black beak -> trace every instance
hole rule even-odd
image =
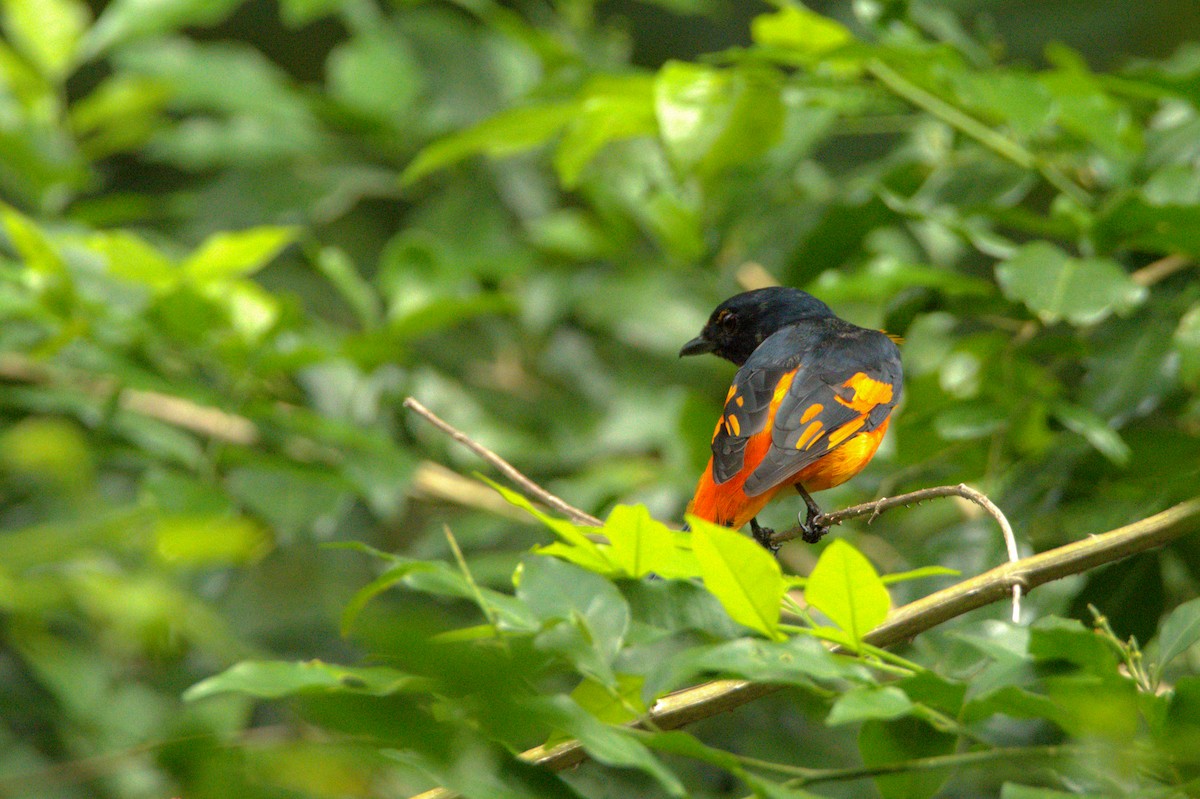
[[[715,343],[701,335],[687,342],[681,349],[679,353],[680,357],[689,356],[713,352],[716,346]]]

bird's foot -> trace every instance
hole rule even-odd
[[[828,525],[818,524],[814,515],[810,514],[805,522],[800,522],[800,526],[802,531],[801,538],[807,543],[814,544],[819,542],[830,529]]]
[[[824,514],[809,494],[801,485],[797,484],[796,488],[805,502],[807,510],[807,518],[803,521],[797,520],[802,532],[801,539],[807,543],[814,544],[820,541],[829,530],[831,525],[821,523],[818,521]]]
[[[774,529],[766,527],[760,526],[756,519],[752,518],[750,522],[752,533],[755,540],[762,546],[773,554],[777,554],[782,545],[773,541],[775,533]]]

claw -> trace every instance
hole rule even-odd
[[[756,518],[751,518],[750,525],[754,539],[761,545],[773,554],[777,554],[781,547],[781,544],[775,543],[773,539],[775,532],[772,528],[763,527],[758,524]]]
[[[818,543],[830,529],[828,524],[818,524],[816,520],[824,514],[820,508],[802,485],[796,483],[795,487],[807,506],[807,518],[803,521],[797,520],[803,531],[801,537],[806,543]]]

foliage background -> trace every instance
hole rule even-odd
[[[727,364],[675,358],[718,301],[765,274],[818,293],[846,317],[906,336],[907,399],[880,458],[858,481],[821,496],[830,507],[912,488],[966,480],[1001,504],[1032,551],[1100,532],[1193,496],[1200,471],[1200,295],[1191,261],[1200,251],[1200,20],[1190,0],[1091,3],[867,2],[814,5],[859,39],[846,49],[842,27],[762,5],[697,0],[556,3],[176,0],[4,0],[0,71],[0,374],[0,675],[0,794],[43,797],[402,796],[430,785],[427,775],[396,757],[403,708],[378,700],[393,722],[342,735],[338,712],[237,694],[183,702],[186,688],[246,658],[438,666],[424,636],[482,620],[473,602],[417,591],[384,593],[342,634],[342,610],[380,571],[375,558],[326,544],[354,541],[428,562],[454,562],[442,528],[451,528],[479,585],[511,591],[513,568],[549,535],[485,489],[435,470],[431,460],[470,474],[479,464],[401,410],[411,393],[573,503],[603,516],[617,503],[646,503],[655,519],[680,520],[731,372]],[[1162,616],[1196,594],[1200,547],[1187,538],[1174,547],[1039,590],[1028,612],[1090,620],[1089,602],[1106,613],[1119,639],[1154,640]],[[758,757],[829,768],[858,763],[860,725],[823,725],[829,697],[790,690],[696,729],[702,740]],[[990,525],[946,501],[840,531],[886,573],[937,563],[974,575],[1004,557]],[[967,680],[1013,641],[998,609],[917,641],[907,654],[949,680]],[[1151,796],[1137,769],[1097,786],[1064,771],[1000,768],[957,771],[943,796],[993,795],[1009,779],[1060,791]],[[1023,705],[975,721],[993,745],[1087,738],[1096,731]],[[648,771],[583,769],[569,780],[584,795],[657,795]],[[692,796],[744,795],[728,770],[673,758]],[[517,748],[544,741],[546,717],[531,716],[498,738]],[[793,544],[781,554],[786,571],[808,574],[817,551]],[[901,789],[863,781],[830,786],[832,796]],[[1097,655],[1102,684],[1125,696],[1115,665]],[[1156,713],[1117,703],[1134,727],[1153,727]],[[912,739],[938,745],[940,732],[904,717]],[[1195,707],[1166,694],[1165,704],[1186,729]],[[893,586],[896,603],[931,589],[927,581]],[[1168,685],[1194,671],[1192,650],[1175,660]],[[1026,672],[1064,667],[1023,650]],[[1191,772],[1177,764],[1163,784],[1182,792]],[[795,510],[782,502],[765,520],[784,527]],[[556,671],[544,690],[571,690],[570,674]]]

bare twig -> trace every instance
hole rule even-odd
[[[463,445],[496,468],[515,484],[528,496],[568,517],[577,524],[596,527],[602,527],[604,522],[569,504],[540,486],[522,473],[501,457],[456,428],[443,420],[412,397],[407,397],[403,405],[412,410],[459,443]]]
[[[999,567],[894,610],[882,624],[863,637],[865,642],[883,648],[909,639],[948,620],[1006,597],[1014,584],[1022,585],[1027,591],[1045,583],[1089,570],[1162,545],[1200,529],[1200,500],[1189,500],[1155,515],[1114,530],[1094,536]],[[779,690],[780,686],[739,680],[718,680],[674,693],[660,699],[640,725],[670,730],[725,712]],[[586,753],[577,741],[567,741],[551,748],[537,747],[521,754],[523,760],[553,770],[565,769],[586,760]],[[421,794],[413,799],[452,799],[456,793],[439,788]]]
[[[25,356],[14,353],[0,354],[0,379],[39,385],[67,386],[94,398],[103,400],[115,394],[117,407],[220,441],[245,446],[252,446],[259,441],[259,430],[253,422],[246,418],[175,396],[159,392],[122,387],[116,380],[50,369]]]
[[[1152,262],[1132,273],[1129,278],[1139,286],[1149,287],[1193,264],[1192,257],[1176,253],[1167,255]]]
[[[853,518],[869,515],[868,524],[885,510],[934,498],[956,496],[966,499],[978,505],[996,520],[1003,535],[1010,563],[1018,561],[1020,556],[1012,527],[1003,513],[986,495],[964,484],[951,486],[932,487],[892,497],[888,497],[817,516],[813,523],[819,526],[833,526]],[[804,531],[803,527],[798,526],[775,534],[772,538],[772,543],[779,544],[800,536]],[[1012,587],[1014,623],[1020,621],[1020,603],[1022,586],[1015,582]]]

